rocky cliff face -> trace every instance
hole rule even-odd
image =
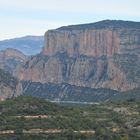
[[[22,84],[15,78],[8,73],[1,69],[0,70],[0,100],[5,100],[7,98],[15,97],[21,95],[22,93]]]
[[[138,77],[134,79],[129,77],[133,71],[126,69],[126,65],[129,66],[130,62],[133,61],[134,56],[137,57],[137,62],[131,63],[130,67],[135,65],[135,70],[139,70],[138,66],[140,65],[139,61],[140,43],[140,23],[135,22],[115,21],[111,21],[107,20],[101,22],[90,24],[62,27],[55,30],[51,30],[45,33],[45,38],[44,47],[42,52],[38,55],[33,57],[24,65],[18,67],[16,74],[21,80],[28,80],[33,82],[48,83],[67,83],[72,85],[95,88],[103,88],[112,89],[120,91],[126,91],[135,88],[139,86],[139,77],[137,72],[133,77]],[[124,58],[129,61],[124,62],[118,58]]]
[[[74,30],[70,31],[64,30],[60,30],[48,31],[45,35],[45,41],[44,50],[43,52],[45,55],[52,56],[59,52],[67,52],[68,56],[71,57],[77,57],[80,55],[84,55],[94,57],[108,56],[112,56],[114,53],[118,53],[120,50],[120,39],[116,31],[114,31],[111,29],[86,29],[84,30]]]

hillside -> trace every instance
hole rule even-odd
[[[41,50],[43,46],[43,36],[27,36],[23,37],[11,39],[0,41],[0,50],[4,50],[8,48],[11,48],[16,49],[20,51],[26,55],[33,55],[38,54]]]
[[[102,89],[104,88],[97,89],[86,87],[82,87],[68,84],[64,83],[58,84],[53,83],[49,83],[43,84],[35,82],[24,82],[26,81],[22,82],[23,88],[23,95],[27,95],[39,97],[45,98],[53,101],[71,101],[88,102],[103,102],[110,99],[111,98],[116,97],[116,95],[119,95],[119,92],[115,91],[116,90],[106,89]]]
[[[140,102],[123,102],[115,104],[116,103],[110,103],[87,105],[70,105],[54,104],[39,98],[29,97],[24,97],[20,97],[6,100],[7,101],[0,102],[0,139],[3,140],[25,139],[36,140],[49,139],[54,140],[73,139],[96,140],[96,139],[100,140],[104,140],[108,139],[113,140],[121,140],[125,139],[138,140],[140,139],[140,132],[139,128],[140,124],[139,125],[140,120],[139,116],[140,112],[139,108],[140,106]]]

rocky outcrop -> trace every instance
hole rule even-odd
[[[12,58],[15,58],[20,60],[21,61],[25,61],[27,57],[21,52],[15,49],[8,48],[8,49],[1,51],[0,52],[0,57],[3,58],[1,57],[6,58],[10,58],[8,57]]]
[[[11,73],[12,74],[17,65],[18,65],[25,62],[27,60],[27,56],[24,55],[24,54],[17,50],[13,49],[9,49],[11,48],[7,49],[2,51],[0,51],[0,68],[5,70]]]
[[[5,100],[7,98],[15,97],[21,95],[22,93],[22,84],[15,78],[10,74],[1,69],[0,70],[0,100]]]
[[[97,23],[81,25],[62,27],[55,30],[51,30],[46,32],[45,37],[44,47],[42,52],[38,55],[32,57],[26,64],[19,67],[18,68],[16,73],[20,80],[26,80],[34,82],[47,83],[51,82],[56,84],[63,83],[67,83],[73,85],[85,87],[98,88],[103,88],[112,89],[120,91],[126,91],[135,88],[139,86],[137,79],[135,81],[131,79],[128,73],[124,70],[122,61],[117,61],[120,56],[124,56],[137,55],[139,60],[140,44],[140,23],[135,22],[115,21],[102,21]],[[129,60],[126,65],[129,65]],[[133,62],[132,65],[135,65]]]

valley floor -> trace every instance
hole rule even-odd
[[[65,103],[61,104],[51,103],[45,100],[37,98],[31,97],[20,97],[13,99],[9,99],[5,101],[0,102],[0,140],[14,140],[18,139],[22,140],[42,140],[46,139],[53,140],[97,140],[140,140],[140,102],[130,101],[121,102],[115,103],[108,102],[104,103],[87,105],[88,104],[75,104]]]

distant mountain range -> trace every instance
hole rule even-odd
[[[26,55],[34,55],[40,52],[43,46],[43,36],[26,36],[24,37],[23,37],[11,39],[0,41],[0,50],[4,50],[8,48],[11,48],[16,49],[20,51]]]

